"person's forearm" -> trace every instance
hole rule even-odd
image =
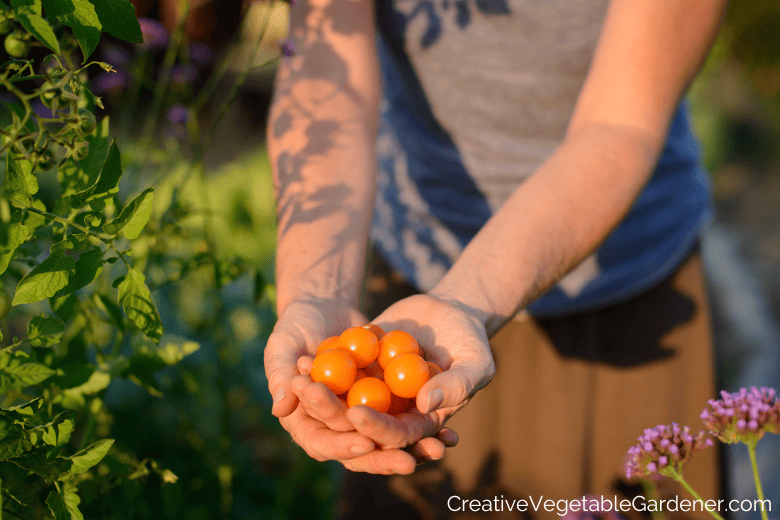
[[[563,275],[578,264],[602,242],[627,212],[649,177],[661,145],[659,138],[638,131],[601,124],[592,124],[570,136],[530,179],[521,185],[471,242],[448,273],[430,293],[436,296],[464,304],[477,314],[491,334],[495,332],[520,309],[542,294]]]
[[[276,186],[278,223],[277,271],[277,310],[281,313],[289,303],[300,299],[333,298],[356,304],[363,275],[365,255],[375,192],[375,162],[374,149],[378,111],[379,82],[373,53],[373,42],[357,33],[353,41],[323,37],[321,45],[311,45],[304,36],[297,48],[312,47],[311,51],[304,50],[280,67],[268,128],[269,153]]]

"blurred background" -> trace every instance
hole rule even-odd
[[[243,275],[217,286],[208,277],[191,276],[175,287],[162,287],[155,296],[167,331],[199,341],[202,348],[178,365],[155,374],[163,398],[152,396],[132,383],[113,382],[106,398],[114,417],[113,437],[142,457],[154,457],[180,477],[179,484],[150,489],[132,513],[132,518],[179,519],[329,519],[338,483],[338,465],[314,462],[293,444],[272,414],[262,363],[263,347],[274,322],[273,257],[275,239],[272,182],[264,143],[266,115],[281,41],[286,37],[287,3],[192,0],[189,14],[183,19],[175,1],[135,0],[145,36],[145,45],[131,46],[108,40],[101,44],[98,58],[114,65],[118,73],[97,73],[91,80],[95,93],[102,97],[130,169],[140,183],[167,183],[154,171],[186,176],[196,156],[202,182],[184,183],[192,200],[212,200],[211,235],[220,254],[249,263],[265,282],[262,295],[253,294],[252,278]],[[717,42],[688,98],[706,164],[714,183],[717,209],[715,221],[704,243],[717,342],[721,388],[731,391],[750,385],[780,386],[780,147],[780,5],[775,1],[745,0],[732,2]],[[734,498],[754,498],[746,448],[737,445],[726,451],[724,466]],[[780,442],[774,437],[759,444],[761,470],[767,495],[780,508]],[[208,146],[192,146],[192,137],[216,121]],[[239,79],[243,85],[231,96],[232,87]]]

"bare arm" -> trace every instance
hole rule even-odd
[[[267,138],[277,193],[277,206],[279,221],[277,263],[278,309],[280,316],[291,301],[313,298],[339,299],[355,306],[363,274],[363,266],[374,199],[376,165],[374,154],[380,88],[374,36],[375,32],[372,3],[368,1],[314,0],[298,4],[291,11],[291,34],[296,45],[296,55],[280,65],[270,115]]]
[[[558,279],[596,249],[626,214],[648,180],[661,149],[673,113],[686,88],[700,67],[712,43],[725,7],[725,0],[613,0],[609,8],[595,56],[562,145],[527,182],[520,186],[468,246],[453,267],[431,294],[467,307],[484,323],[490,335],[520,309],[542,294]]]

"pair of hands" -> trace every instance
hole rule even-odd
[[[460,305],[423,293],[401,300],[387,309],[374,322],[385,330],[404,330],[416,338],[425,352],[425,358],[447,369],[423,385],[417,397],[417,410],[395,416],[380,413],[363,405],[348,409],[324,384],[312,382],[309,376],[314,353],[320,342],[330,336],[337,335],[347,328],[367,324],[367,319],[349,303],[333,300],[310,300],[293,302],[283,311],[268,341],[265,351],[265,368],[273,401],[272,412],[296,442],[312,457],[318,460],[339,460],[348,470],[384,474],[410,474],[421,462],[443,458],[445,448],[457,444],[457,433],[443,426],[448,418],[467,403],[472,396],[492,379],[495,369],[484,324]]]

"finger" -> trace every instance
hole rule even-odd
[[[298,394],[300,401],[310,416],[322,422],[331,429],[337,431],[351,431],[356,429],[346,416],[347,406],[322,383],[311,383],[306,385],[301,394]]]
[[[431,378],[419,391],[416,400],[419,411],[424,414],[444,408],[452,408],[456,410],[463,406],[468,399],[491,380],[495,371],[495,367],[492,358],[488,358],[472,361],[457,361],[447,370]]]
[[[291,380],[298,375],[297,362],[301,348],[305,348],[305,345],[298,345],[290,336],[280,333],[272,333],[269,339],[264,352],[264,364],[270,392],[273,399],[272,414],[278,417],[283,417],[292,414],[298,405],[298,400],[291,388]]]
[[[367,473],[388,475],[397,474],[410,474],[414,472],[417,466],[417,462],[413,455],[402,450],[392,449],[394,450],[376,450],[366,455],[347,460],[341,462],[348,469],[355,472],[363,472]]]
[[[445,445],[438,439],[434,437],[428,437],[422,439],[405,450],[410,453],[415,459],[418,465],[427,461],[438,460],[444,457],[445,451]]]
[[[376,450],[375,442],[356,432],[337,432],[328,428],[322,423],[308,416],[303,408],[299,406],[294,413],[286,417],[280,418],[280,423],[291,435],[294,441],[305,450],[308,455],[317,460],[343,460],[363,456]]]
[[[358,432],[373,440],[378,444],[386,448],[404,448],[416,442],[425,437],[430,437],[436,434],[441,425],[435,420],[435,416],[412,413],[401,414],[394,416],[378,412],[366,406],[359,405],[351,408],[347,411],[347,416]]]
[[[459,440],[458,434],[453,430],[447,427],[443,428],[437,433],[436,438],[440,440],[444,445],[444,446],[449,448],[454,447],[458,444]]]
[[[297,359],[297,368],[299,373],[303,375],[310,375],[313,362],[313,358],[309,356],[302,356]]]

